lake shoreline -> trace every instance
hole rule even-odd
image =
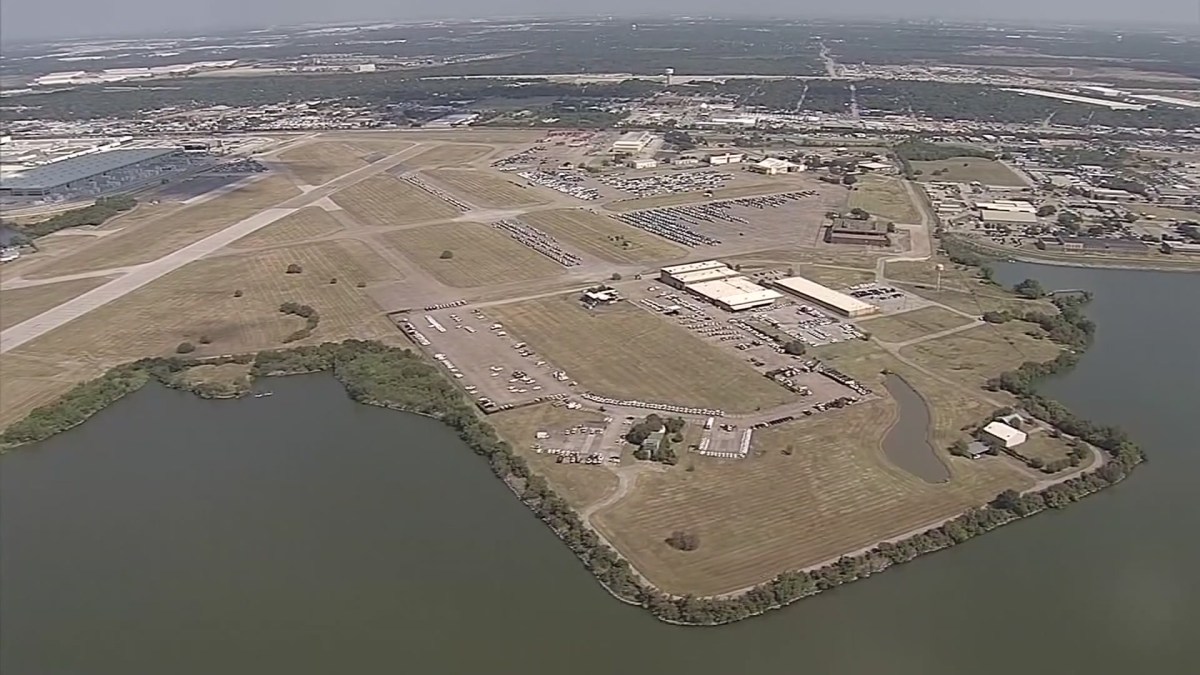
[[[293,356],[302,359],[340,349],[359,350],[369,353],[401,353],[414,360],[413,352],[368,342],[350,341],[317,346],[264,351],[256,354],[198,359],[145,359],[115,367],[101,377],[78,386],[55,403],[42,407],[4,431],[5,450],[40,441],[76,426],[153,379],[169,387],[190,391],[204,398],[214,398],[186,385],[177,375],[196,365],[251,364],[251,386],[258,378],[328,372],[341,382],[350,398],[360,403],[426,416],[457,429],[462,440],[478,454],[493,457],[492,470],[577,556],[606,590],[624,603],[640,606],[665,623],[683,626],[719,626],[754,617],[934,552],[941,551],[1002,526],[1053,508],[1059,508],[1119,483],[1145,459],[1137,449],[1132,459],[1119,455],[1083,469],[1043,489],[998,496],[996,500],[923,527],[840,555],[835,559],[797,570],[785,570],[773,579],[731,593],[704,597],[682,596],[664,593],[636,571],[624,556],[602,543],[571,545],[567,536],[578,539],[581,527],[596,535],[548,486],[531,487],[541,477],[533,474],[502,440],[497,447],[501,460],[473,445],[466,429],[473,424],[485,436],[497,437],[480,410],[470,405],[471,422],[452,416],[449,410],[423,410],[370,395],[328,359],[320,366],[265,367],[255,371],[266,360],[286,361]],[[40,414],[61,424],[14,443],[10,435],[14,428]],[[99,382],[99,399],[79,411],[71,399]],[[440,380],[440,385],[458,392],[442,373],[431,368],[429,378]],[[55,406],[66,409],[77,417],[56,417]],[[117,381],[117,386],[104,390],[108,378]],[[1054,492],[1053,505],[1041,496]],[[572,515],[563,525],[562,512]]]

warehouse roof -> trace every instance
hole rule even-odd
[[[888,229],[886,223],[880,220],[847,218],[837,218],[832,222],[831,227],[835,232],[844,233],[871,234],[887,234]]]
[[[775,284],[785,289],[843,311],[849,315],[871,311],[875,309],[873,305],[810,280],[806,278],[797,276],[778,280]]]
[[[5,176],[1,187],[11,189],[47,189],[57,187],[121,168],[130,165],[177,152],[175,148],[139,148],[137,149],[118,149],[78,156],[39,166]]]
[[[725,263],[715,260],[708,260],[699,262],[663,267],[660,271],[672,276],[695,271],[727,267]]]
[[[687,285],[687,290],[732,307],[765,303],[784,297],[776,291],[764,288],[744,277],[735,277]]]
[[[1036,224],[1038,219],[1035,213],[1031,213],[1024,211],[1004,211],[989,209],[981,209],[981,220],[991,222],[1003,222],[1025,224]]]
[[[680,283],[685,285],[689,285],[732,277],[739,276],[740,273],[728,267],[724,266],[674,274],[671,276]]]

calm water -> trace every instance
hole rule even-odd
[[[716,629],[672,628],[609,598],[556,539],[447,430],[429,420],[351,404],[334,381],[321,376],[269,381],[276,397],[210,403],[176,392],[147,388],[70,433],[0,458],[1,671],[14,674],[367,673],[682,673],[884,673],[905,675],[1047,673],[1172,673],[1189,671],[1200,658],[1200,549],[1197,495],[1200,362],[1193,337],[1200,331],[1200,276],[1009,266],[1002,271],[1010,281],[1037,274],[1049,287],[1092,287],[1101,338],[1078,370],[1048,388],[1087,416],[1129,427],[1153,457],[1128,483],[1063,511],[1034,518],[961,546],[750,621]]]
[[[883,440],[883,450],[888,459],[897,466],[930,483],[944,482],[950,478],[950,472],[938,457],[929,439],[931,420],[928,406],[918,392],[900,376],[889,373],[885,383],[888,391],[898,404],[898,418]]]

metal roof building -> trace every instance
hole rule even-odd
[[[878,307],[805,278],[797,276],[778,280],[774,283],[785,291],[847,317],[853,318],[869,315],[879,311]]]
[[[134,149],[118,149],[81,155],[46,164],[15,171],[0,178],[0,194],[19,196],[41,196],[58,189],[140,163],[156,159],[179,152],[178,148],[138,148]]]
[[[769,305],[783,296],[779,292],[764,288],[744,277],[738,276],[690,284],[686,288],[689,292],[707,299],[727,311],[734,312]]]
[[[1024,443],[1027,439],[1027,434],[1024,432],[1000,421],[992,421],[983,428],[984,435],[997,442],[1005,448],[1011,448]]]

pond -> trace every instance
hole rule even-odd
[[[885,386],[898,405],[897,420],[888,431],[883,441],[883,449],[886,457],[896,466],[930,483],[947,482],[951,476],[948,468],[939,457],[930,440],[931,426],[931,414],[925,399],[903,378],[890,372],[885,378]]]

